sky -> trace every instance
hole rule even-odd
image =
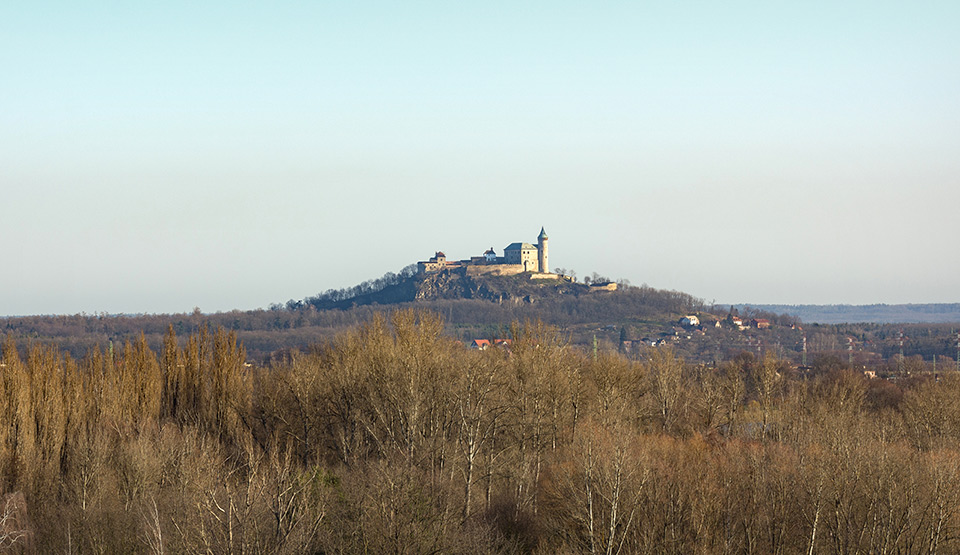
[[[380,277],[443,250],[450,258],[465,258],[518,241],[534,242],[542,225],[550,236],[550,265],[687,293],[719,303],[854,304],[960,302],[960,259],[953,244],[960,228],[960,2],[951,1],[661,2],[179,2],[40,1],[0,4],[0,237],[5,248],[0,273],[0,315],[207,312],[255,309]]]

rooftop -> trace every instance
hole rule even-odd
[[[504,251],[511,250],[518,250],[529,249],[536,250],[537,247],[531,244],[527,243],[515,242],[505,247]]]

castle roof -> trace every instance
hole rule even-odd
[[[541,231],[538,237],[539,240],[544,240],[548,239],[548,237],[543,227],[542,226]]]
[[[515,242],[505,247],[504,251],[511,250],[522,250],[529,249],[536,250],[537,247],[531,244],[523,242]]]

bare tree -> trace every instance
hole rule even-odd
[[[32,543],[32,531],[29,523],[26,500],[22,491],[10,494],[4,495],[2,499],[2,507],[0,507],[0,549],[6,550],[18,547],[29,549]]]
[[[683,360],[675,356],[671,347],[650,349],[644,368],[649,384],[649,390],[662,431],[667,432],[672,430],[681,410],[684,397],[683,370]]]

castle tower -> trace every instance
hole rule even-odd
[[[548,256],[547,245],[548,237],[542,226],[538,239],[537,247],[538,251],[538,260],[539,272],[544,273],[550,273],[548,262]]]

